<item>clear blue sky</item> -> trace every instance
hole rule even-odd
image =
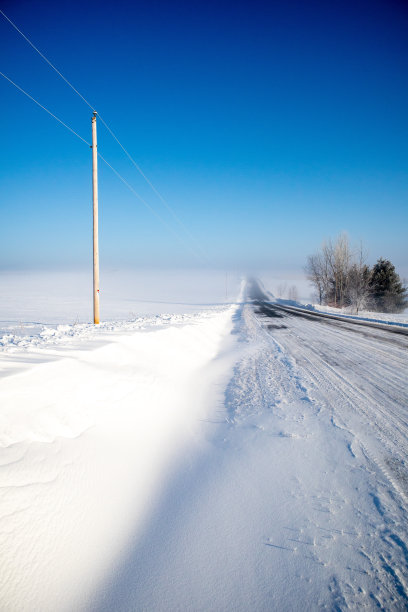
[[[0,7],[65,76],[92,103],[218,267],[248,269],[302,269],[306,255],[316,250],[323,239],[347,230],[352,242],[364,241],[371,263],[381,256],[391,259],[402,275],[408,275],[408,4],[394,0],[362,2],[248,2],[156,2],[33,2],[5,0]],[[1,140],[0,159],[1,267],[89,266],[91,256],[91,150],[0,77]],[[123,185],[111,171],[100,163],[101,266],[193,266],[201,264]],[[0,69],[87,140],[91,139],[91,111],[0,15]],[[98,125],[98,151],[167,219],[169,215],[101,124]]]

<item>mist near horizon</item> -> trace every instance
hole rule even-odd
[[[200,270],[115,269],[101,272],[100,296],[101,320],[131,320],[139,316],[172,313],[198,312],[204,308],[232,303],[239,299],[241,283],[248,276],[260,277],[268,290],[277,295],[295,285],[300,298],[310,299],[311,289],[305,278],[269,272],[265,270],[243,273],[238,271]],[[92,320],[92,270],[36,271],[20,271],[0,271],[0,329],[11,329],[19,331],[19,326],[31,323],[49,325],[83,323]]]

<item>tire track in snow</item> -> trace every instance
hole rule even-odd
[[[332,425],[342,430],[348,441],[348,448],[354,468],[361,471],[371,493],[364,501],[373,511],[355,509],[356,520],[362,517],[372,530],[378,546],[370,546],[370,541],[359,546],[361,556],[368,564],[365,574],[372,578],[371,582],[377,586],[366,593],[371,601],[382,607],[405,609],[408,602],[408,587],[404,576],[408,576],[407,492],[408,479],[407,470],[408,433],[407,418],[408,394],[405,381],[408,362],[406,350],[394,344],[383,345],[382,331],[378,336],[351,334],[344,326],[322,325],[317,321],[305,319],[286,313],[280,320],[283,325],[269,325],[265,310],[272,309],[269,303],[268,308],[252,317],[258,317],[257,328],[270,336],[283,353],[297,365],[298,377],[312,402],[320,406],[321,415],[330,414]],[[345,608],[359,598],[350,585],[334,577],[333,603],[342,600]],[[319,504],[319,511],[330,512],[330,505]]]
[[[346,407],[359,418],[362,412],[366,418],[365,425],[370,427],[381,444],[391,448],[392,454],[400,455],[403,450],[407,448],[408,436],[408,424],[405,418],[408,404],[408,394],[403,373],[398,362],[389,366],[377,363],[377,353],[372,344],[365,346],[363,337],[358,342],[358,350],[352,343],[348,334],[342,330],[335,333],[335,340],[331,336],[331,331],[322,333],[321,325],[312,321],[299,325],[299,318],[288,316],[285,320],[288,324],[286,330],[278,331],[280,340],[286,347],[287,352],[294,355],[297,362],[307,372],[309,380],[314,380],[320,390],[324,389],[324,401],[331,406],[335,416],[342,422],[344,427],[354,436],[352,427],[344,422],[344,411]],[[398,395],[389,392],[389,388],[398,385]],[[391,370],[395,376],[388,383],[387,376]],[[406,465],[407,455],[406,451],[401,458],[402,463]],[[325,352],[321,351],[319,344],[325,342]],[[398,487],[400,493],[406,498],[407,492]],[[351,380],[347,379],[343,371],[351,373]],[[383,461],[380,468],[386,471]],[[405,356],[405,365],[408,366],[408,361]],[[400,360],[404,360],[400,350]]]

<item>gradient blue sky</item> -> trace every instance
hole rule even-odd
[[[200,2],[37,2],[1,0],[0,7],[100,113],[199,242],[217,268],[301,270],[306,256],[318,248],[322,240],[347,230],[352,243],[364,242],[372,264],[379,256],[390,258],[402,276],[408,275],[407,231],[408,227],[408,4],[396,1],[344,2]],[[0,77],[0,208],[1,220],[0,267],[89,267],[91,259],[91,150]],[[101,266],[204,266],[100,162],[100,232]],[[91,139],[91,111],[0,15],[0,69],[86,139]],[[144,182],[100,123],[98,127],[98,150],[164,218],[171,220],[156,196]]]

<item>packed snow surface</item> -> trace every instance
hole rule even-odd
[[[8,333],[1,352],[0,405],[0,531],[1,563],[0,608],[10,611],[213,610],[387,609],[406,610],[408,603],[408,394],[406,382],[408,337],[340,322],[307,319],[275,309],[257,282],[249,282],[233,304],[212,300],[213,304],[171,314],[151,314],[107,323],[97,329],[88,324],[42,326],[32,334]]]

